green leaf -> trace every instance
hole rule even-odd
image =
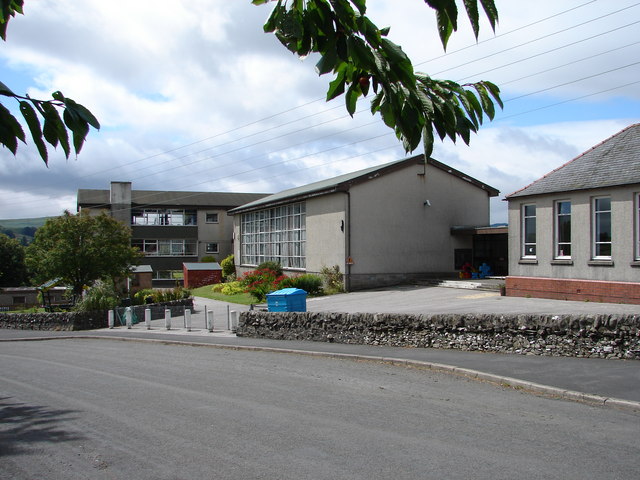
[[[356,83],[352,83],[346,93],[345,98],[345,103],[347,110],[352,118],[356,110],[357,101],[360,94],[359,85]]]
[[[482,83],[477,83],[473,85],[477,91],[479,95],[483,111],[485,112],[489,119],[493,119],[495,115],[495,109],[494,105],[489,96],[485,87]]]
[[[316,70],[319,75],[322,75],[331,72],[335,68],[339,61],[335,47],[335,43],[333,48],[329,47],[327,48],[327,52],[321,56],[320,60],[316,64]]]
[[[52,93],[52,97],[57,100],[63,102],[65,101],[65,98],[61,91],[57,91]]]
[[[25,134],[20,124],[4,105],[0,104],[0,143],[10,150],[15,155],[17,151],[17,141],[19,140],[25,143]]]
[[[448,41],[453,31],[453,25],[448,16],[444,13],[438,11],[436,15],[437,19],[437,25],[440,38],[445,51],[447,46]]]
[[[366,11],[366,0],[351,0],[351,1],[356,7],[361,15],[365,15]]]
[[[14,97],[16,96],[14,92],[8,87],[4,84],[5,83],[0,82],[0,95]]]
[[[32,137],[41,157],[46,165],[48,165],[48,153],[45,145],[42,139],[42,132],[38,116],[32,106],[26,101],[20,101],[20,110],[27,123]]]
[[[89,130],[88,123],[82,119],[71,109],[65,108],[63,115],[64,122],[71,131],[72,131],[73,143],[76,154],[78,154],[82,148],[84,141]]]
[[[494,98],[502,110],[504,107],[503,103],[500,97],[500,88],[491,82],[487,81],[483,81],[482,84],[487,88],[489,92]]]
[[[346,84],[345,77],[345,67],[343,63],[343,67],[339,69],[336,77],[330,84],[327,93],[326,101],[329,101],[338,96],[344,93]]]
[[[485,12],[493,30],[495,32],[495,27],[498,20],[498,12],[496,8],[493,0],[479,0]]]
[[[268,33],[274,32],[283,12],[283,8],[280,1],[274,8],[271,13],[267,20],[263,26],[263,32]],[[260,4],[265,3],[270,0],[264,0]],[[258,4],[254,0],[254,4]]]
[[[45,120],[43,130],[44,137],[55,149],[59,143],[63,149],[66,158],[69,158],[70,152],[70,148],[67,130],[60,117],[58,111],[54,106],[47,102],[42,104],[42,107],[44,111],[43,115]]]
[[[65,106],[67,109],[71,109],[81,118],[90,125],[99,130],[100,128],[100,124],[96,118],[87,108],[82,105],[77,103],[69,98],[65,98]]]
[[[464,0],[464,5],[471,23],[474,34],[476,39],[478,38],[480,25],[479,24],[479,15],[478,11],[477,0]]]
[[[373,54],[370,49],[361,38],[354,36],[348,36],[347,41],[348,55],[354,65],[359,69],[370,70],[375,67],[375,59]]]

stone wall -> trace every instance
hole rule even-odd
[[[95,312],[58,312],[36,313],[8,313],[0,312],[0,328],[11,329],[34,330],[67,331],[87,330],[108,327],[108,316],[107,311],[97,311]],[[144,322],[144,308],[150,308],[152,312],[152,319],[163,318],[165,309],[169,308],[174,316],[182,315],[185,308],[193,310],[193,298],[183,300],[131,307],[136,311],[139,322]]]
[[[95,312],[58,312],[36,313],[0,313],[0,328],[28,330],[68,331],[75,330],[84,330],[107,327],[107,314],[103,311],[97,311]]]
[[[238,336],[292,340],[325,341],[343,343],[411,347],[423,347],[522,354],[587,357],[640,359],[640,315],[471,315],[450,314],[434,315],[379,314],[362,313],[354,314],[323,312],[295,312],[275,313],[260,311],[241,312],[237,332]]]

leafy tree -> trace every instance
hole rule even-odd
[[[422,73],[416,73],[410,60],[400,47],[388,39],[389,28],[378,28],[366,15],[366,0],[279,0],[263,28],[267,32],[272,32],[287,49],[301,57],[314,53],[321,54],[315,68],[320,75],[334,73],[327,92],[327,101],[344,94],[346,107],[350,115],[354,114],[358,98],[373,89],[374,95],[370,105],[372,114],[379,112],[385,124],[394,130],[407,152],[415,150],[422,139],[426,156],[431,154],[434,141],[434,130],[441,139],[448,137],[455,142],[458,136],[468,145],[471,132],[476,132],[486,116],[491,120],[495,113],[494,101],[502,107],[498,86],[486,81],[461,85],[449,80],[438,80]],[[435,10],[440,38],[444,49],[452,32],[457,30],[458,9],[455,0],[425,0],[426,4]],[[464,6],[477,39],[480,17],[477,0],[464,0]],[[498,19],[498,13],[493,0],[479,0],[493,30]],[[262,5],[273,0],[252,0],[253,5]]]
[[[66,97],[59,91],[54,92],[51,100],[40,100],[32,98],[27,95],[22,96],[15,93],[6,85],[0,81],[0,96],[10,97],[18,102],[20,112],[25,120],[32,138],[44,163],[48,166],[48,153],[45,141],[55,148],[60,145],[67,159],[71,153],[68,130],[72,133],[72,142],[76,155],[80,152],[89,131],[89,126],[99,129],[100,125],[97,119],[87,108],[71,99]],[[18,147],[18,140],[26,143],[25,133],[18,121],[2,103],[0,103],[0,144],[7,148],[15,155]],[[0,0],[0,37],[6,42],[7,25],[10,19],[18,13],[23,15],[23,8],[24,0]],[[58,111],[62,110],[62,120]],[[45,123],[41,124],[41,118]]]
[[[25,285],[28,280],[28,275],[25,260],[25,253],[24,248],[18,241],[3,234],[0,234],[0,287],[13,287]]]
[[[85,287],[100,279],[114,279],[128,275],[131,266],[136,264],[142,256],[138,249],[130,246],[131,233],[129,228],[111,217],[103,213],[97,216],[85,214],[73,215],[67,211],[62,216],[50,219],[37,231],[35,239],[27,249],[27,265],[33,271],[36,281],[41,282],[56,278],[72,286],[74,296],[79,296]]]

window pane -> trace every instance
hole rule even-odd
[[[611,209],[611,199],[609,198],[599,198],[595,200],[596,204],[596,211],[610,211]]]
[[[525,243],[536,243],[536,218],[534,217],[525,219]]]

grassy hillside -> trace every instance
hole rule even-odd
[[[32,241],[36,229],[42,226],[50,217],[40,217],[38,218],[16,219],[0,219],[0,232],[18,240],[24,244],[28,244]]]
[[[33,227],[38,228],[42,226],[48,219],[53,217],[40,217],[38,218],[16,219],[0,219],[0,225],[7,229],[14,230],[18,230],[27,227]]]

